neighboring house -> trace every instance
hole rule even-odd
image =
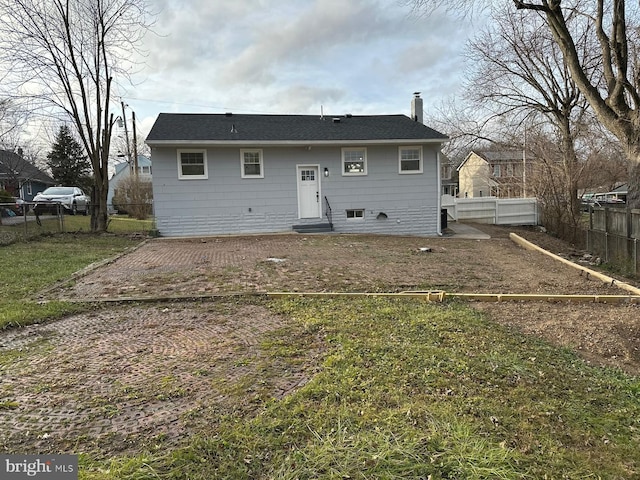
[[[465,198],[474,198],[490,196],[501,198],[521,198],[527,196],[526,187],[526,177],[531,174],[533,162],[529,160],[522,150],[488,150],[486,151],[471,151],[458,167],[459,179],[459,196]]]
[[[0,150],[0,189],[4,189],[13,195],[22,199],[27,202],[32,201],[36,194],[55,184],[55,180],[28,161],[23,158],[21,148],[17,153],[5,150]]]
[[[107,199],[108,210],[113,213],[113,197],[120,181],[124,179],[129,178],[133,175],[134,166],[129,164],[128,162],[124,162],[115,166],[115,172],[109,181],[109,187]],[[142,155],[138,155],[138,178],[143,181],[152,181],[152,166],[151,159]]]
[[[607,193],[608,197],[615,200],[619,201],[626,202],[628,191],[628,184],[626,183],[618,186],[618,187]]]
[[[327,230],[331,225],[336,232],[432,235],[440,234],[440,168],[439,153],[446,136],[422,124],[422,100],[417,94],[413,101],[413,119],[403,115],[362,116],[197,114],[160,114],[147,138],[153,163],[153,189],[156,224],[160,234],[166,236],[183,236],[316,230]]]
[[[458,188],[457,171],[453,162],[445,155],[441,153],[441,194],[456,197],[458,193]]]

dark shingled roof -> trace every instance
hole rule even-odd
[[[0,150],[0,178],[17,179],[25,181],[29,180],[36,181],[46,185],[54,185],[55,181],[51,177],[17,154],[13,152],[5,150]]]
[[[157,142],[165,143],[176,142],[263,142],[267,143],[280,142],[301,142],[382,141],[402,140],[447,141],[448,137],[404,115],[354,116],[350,115],[334,116],[326,115],[322,118],[317,115],[254,115],[232,114],[180,114],[160,113],[146,140],[150,144]]]

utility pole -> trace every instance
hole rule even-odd
[[[138,164],[137,143],[136,122],[135,115],[135,111],[132,110],[133,133],[133,139],[134,161],[135,177],[137,178],[139,173],[138,170]]]
[[[130,144],[127,125],[126,119],[125,106],[124,101],[121,101],[122,111],[122,117],[124,125],[125,132],[125,136],[127,151],[126,149],[127,157],[127,163],[129,164],[129,168],[132,169],[131,156]],[[137,167],[136,169],[136,176],[137,174]],[[137,160],[136,158],[136,162],[137,164]]]
[[[527,197],[527,183],[526,172],[527,168],[526,157],[527,139],[527,135],[526,124],[525,126],[524,138],[523,155],[523,175],[522,173],[523,182],[522,197],[525,198]]]

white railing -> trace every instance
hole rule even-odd
[[[539,219],[537,202],[536,198],[501,198],[493,197],[471,198],[456,198],[449,195],[442,195],[442,208],[447,210],[448,218],[454,221],[463,221],[500,225],[537,225]]]

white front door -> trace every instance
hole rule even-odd
[[[321,218],[321,213],[320,188],[319,170],[319,166],[297,166],[298,195],[299,215],[300,218]]]

